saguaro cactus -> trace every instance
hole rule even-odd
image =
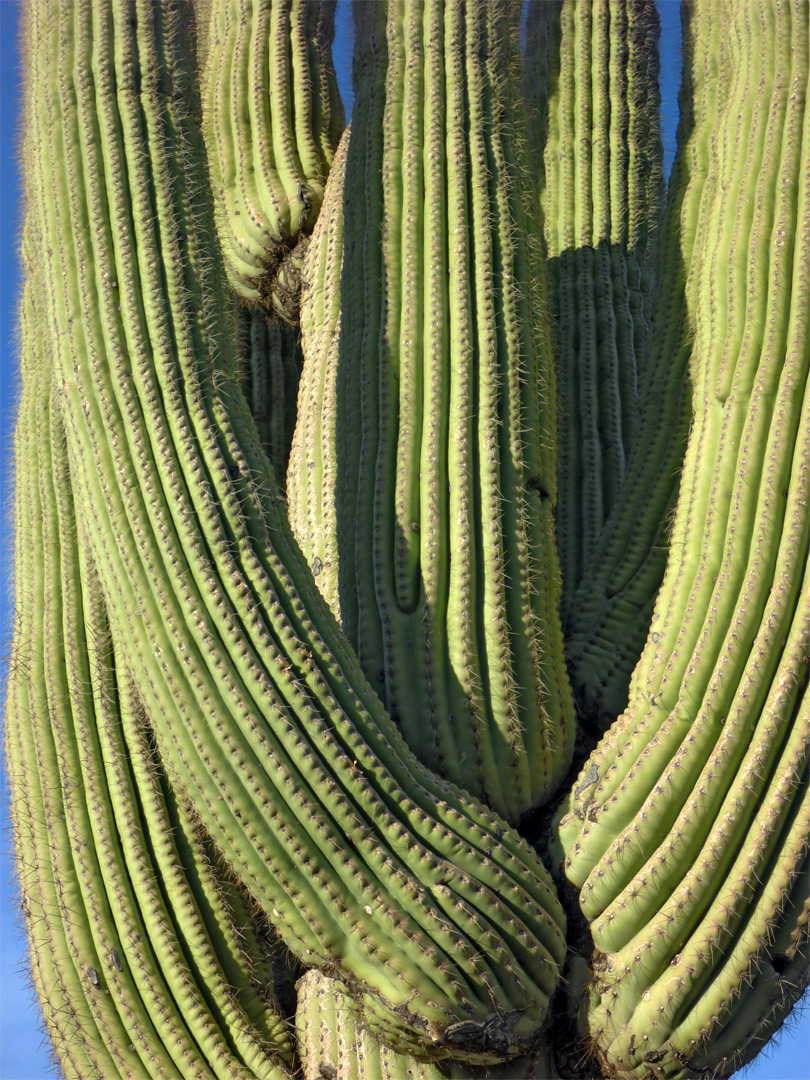
[[[330,51],[335,4],[318,0],[38,0],[26,8],[24,289],[19,310],[22,387],[16,434],[17,619],[5,717],[22,904],[30,935],[33,978],[59,1065],[67,1078],[462,1080],[570,1075],[656,1079],[730,1076],[776,1029],[808,982],[808,722],[810,491],[810,31],[805,0],[685,0],[682,129],[667,205],[659,210],[655,21],[651,3],[571,0],[532,7],[524,62],[517,0],[394,0],[355,4],[355,115],[345,134]],[[582,333],[577,344],[568,303],[574,288]],[[576,729],[569,668],[584,722]],[[608,732],[594,749],[593,719]]]

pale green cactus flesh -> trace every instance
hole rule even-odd
[[[482,797],[511,821],[551,797],[568,766],[573,748],[572,704],[563,661],[558,609],[559,575],[554,544],[554,420],[551,360],[540,324],[545,308],[533,231],[520,102],[504,74],[517,65],[518,6],[491,3],[357,4],[356,105],[346,156],[307,258],[304,312],[305,388],[290,470],[291,521],[323,592],[335,608],[367,674],[415,752],[429,765]]]
[[[691,1077],[699,1061],[726,1077],[758,1051],[808,980],[805,915],[794,894],[806,870],[810,805],[807,788],[810,704],[806,691],[810,646],[810,246],[810,126],[807,4],[728,5],[730,84],[715,124],[704,220],[707,238],[694,284],[696,337],[692,353],[693,419],[664,582],[658,596],[647,645],[632,678],[629,707],[587,762],[559,824],[559,851],[593,935],[595,982],[582,1021],[598,1053],[618,1075],[644,1077],[651,1061],[662,1076]],[[741,1034],[749,993],[753,1027]],[[792,952],[774,946],[778,937],[792,940]]]

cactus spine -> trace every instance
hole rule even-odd
[[[559,577],[553,540],[554,452],[553,381],[546,344],[536,324],[545,312],[534,250],[519,101],[505,74],[517,67],[517,7],[495,4],[357,4],[356,105],[345,165],[344,196],[337,190],[311,250],[304,330],[320,343],[306,358],[309,421],[298,428],[291,470],[291,514],[296,533],[362,662],[412,748],[428,765],[482,797],[512,822],[550,797],[569,764],[573,746],[572,706],[564,667],[558,614]],[[331,305],[340,273],[340,326]],[[347,194],[363,188],[365,203]]]

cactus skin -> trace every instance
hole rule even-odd
[[[564,953],[564,918],[548,874],[531,848],[482,805],[425,770],[408,751],[350,653],[293,542],[274,480],[236,377],[236,310],[226,294],[204,185],[203,150],[196,119],[188,4],[136,5],[68,3],[53,1],[31,12],[31,38],[38,43],[35,122],[37,188],[42,191],[46,275],[53,284],[48,306],[57,383],[61,387],[76,504],[83,508],[88,548],[102,583],[113,639],[127,660],[171,785],[188,793],[201,822],[232,870],[301,961],[340,975],[358,997],[368,1021],[403,1048],[487,1061],[513,1056],[530,1042],[544,1020]],[[135,177],[130,191],[104,182],[105,177]],[[149,159],[148,173],[133,167]]]
[[[694,287],[698,300],[692,364],[694,414],[665,579],[657,599],[650,637],[634,674],[628,710],[606,735],[581,774],[557,828],[566,877],[574,884],[596,948],[592,997],[583,1005],[583,1025],[600,1059],[619,1077],[645,1077],[651,1061],[661,1077],[691,1077],[698,1066],[725,1077],[755,1054],[808,983],[806,922],[794,895],[806,870],[808,837],[810,594],[810,142],[808,6],[804,3],[749,5],[737,2],[726,5],[731,80],[725,105],[716,119],[706,246]],[[785,980],[774,976],[775,939],[793,940]],[[728,216],[728,202],[754,211]],[[745,154],[728,154],[728,145],[742,145]]]
[[[648,357],[656,240],[663,188],[661,142],[658,129],[658,17],[653,0],[613,1],[595,4],[568,0],[528,5],[525,87],[534,155],[543,161],[540,189],[554,326],[560,432],[556,520],[563,586],[561,609],[564,627],[573,610],[573,595],[592,559],[603,525],[624,484],[630,447],[638,424],[638,385]]]
[[[251,413],[257,427],[262,446],[270,461],[278,485],[284,488],[291,444],[296,422],[298,389],[303,358],[296,331],[280,321],[268,320],[261,309],[254,308],[242,314],[243,333],[246,339],[244,350],[247,360],[245,367],[245,391]]]
[[[649,630],[655,598],[665,572],[669,535],[692,412],[689,364],[696,310],[695,280],[707,227],[704,219],[711,206],[713,179],[707,170],[717,150],[712,138],[731,75],[727,58],[728,26],[723,5],[690,2],[683,4],[684,84],[681,91],[678,143],[656,257],[656,279],[648,354],[639,383],[638,421],[629,448],[626,479],[607,518],[570,605],[564,625],[567,661],[578,704],[588,721],[604,731],[627,706],[631,677]]]
[[[21,311],[23,390],[16,438],[18,615],[5,723],[17,850],[35,983],[63,1074],[72,1079],[300,1076],[290,1040],[290,985],[301,970],[283,963],[285,939],[313,969],[306,977],[338,988],[389,1075],[409,1053],[420,1069],[461,1080],[555,1076],[551,1045],[568,1068],[575,1050],[545,1017],[565,950],[564,921],[541,863],[514,832],[464,793],[432,775],[407,751],[321,598],[288,528],[279,484],[285,447],[265,454],[241,311],[225,285],[202,146],[188,2],[176,0],[45,0],[26,9],[29,61],[24,163],[29,194],[23,249],[27,280]],[[810,259],[807,92],[809,11],[802,3],[763,4],[751,29],[747,4],[688,2],[708,68],[721,38],[731,78],[720,83],[711,139],[690,141],[689,175],[680,229],[686,306],[693,330],[696,424],[686,468],[670,568],[627,716],[613,728],[572,789],[555,849],[577,885],[598,953],[572,957],[568,981],[595,1077],[724,1077],[751,1057],[782,1021],[807,980],[810,901],[807,668],[810,663],[808,323]],[[306,298],[315,337],[341,331],[338,295]],[[620,579],[652,559],[648,540],[662,522],[642,519],[635,563],[610,569]],[[368,260],[375,238],[351,227],[345,247]],[[343,244],[341,213],[322,234],[326,250]],[[554,430],[553,376],[548,377],[544,430]],[[724,215],[728,191],[744,194],[737,217]],[[670,462],[674,425],[654,453]],[[553,471],[553,443],[540,444],[543,464]],[[515,24],[517,4],[507,0],[497,9]],[[535,325],[541,356],[548,330]],[[641,608],[627,622],[638,634]]]
[[[356,107],[346,154],[343,207],[335,204],[308,257],[309,295],[321,309],[304,316],[306,390],[290,468],[291,521],[324,594],[331,601],[372,685],[376,686],[411,747],[429,766],[483,798],[511,822],[551,797],[569,765],[573,747],[573,707],[565,670],[558,614],[559,576],[553,538],[554,482],[553,377],[539,322],[545,309],[538,272],[522,136],[522,109],[506,73],[517,65],[517,6],[495,3],[357,4]],[[332,300],[340,273],[340,323]]]
[[[529,1056],[493,1066],[466,1065],[456,1062],[431,1062],[396,1053],[375,1038],[363,1025],[362,1018],[344,985],[312,969],[297,983],[298,997],[296,1023],[303,1080],[379,1080],[384,1077],[394,1080],[515,1080],[556,1080],[557,1074],[546,1047],[539,1049]]]
[[[345,123],[331,54],[336,0],[207,0],[201,13],[206,46],[202,79],[205,132],[215,200],[217,226],[229,282],[239,296],[261,305],[287,322],[295,323],[298,273],[287,264],[286,282],[277,280],[280,265],[296,245],[312,231],[319,212],[332,158]]]

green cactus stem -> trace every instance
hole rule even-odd
[[[639,381],[638,420],[629,449],[625,481],[608,516],[572,600],[564,624],[567,660],[577,701],[588,720],[604,730],[626,708],[631,677],[648,632],[655,599],[664,575],[671,523],[692,412],[692,388],[688,369],[696,314],[697,251],[704,252],[715,181],[709,166],[718,153],[715,120],[724,102],[731,75],[727,56],[729,24],[724,5],[688,2],[683,6],[684,82],[681,93],[678,144],[657,251],[652,323],[646,367]]]
[[[202,87],[206,138],[215,204],[217,227],[229,283],[242,298],[258,303],[290,322],[295,322],[295,298],[299,276],[289,264],[278,282],[279,266],[291,250],[312,231],[320,209],[326,181],[344,121],[331,52],[334,29],[335,0],[204,0],[201,11],[205,53]]]
[[[573,746],[572,703],[564,666],[558,613],[559,579],[553,532],[555,498],[553,376],[541,322],[545,309],[525,161],[522,109],[508,74],[518,66],[516,5],[447,3],[356,5],[356,106],[346,153],[344,195],[330,193],[330,214],[307,259],[311,329],[304,330],[306,387],[290,470],[291,517],[299,540],[363,665],[413,750],[431,767],[482,797],[512,822],[551,796],[569,764]]]
[[[756,1052],[807,983],[807,969],[786,983],[762,973],[776,936],[803,934],[800,911],[788,901],[806,863],[810,628],[810,317],[810,111],[807,107],[810,40],[807,4],[730,4],[729,60],[734,74],[714,125],[716,145],[706,243],[696,282],[696,336],[692,358],[694,415],[667,567],[644,653],[634,673],[628,710],[604,737],[566,803],[558,832],[566,877],[577,887],[596,947],[596,984],[582,1021],[597,1053],[618,1075],[643,1077],[651,1053],[661,1077],[692,1076],[696,1059],[726,1076]],[[749,992],[758,1026],[731,1048],[725,1025],[739,1025]],[[752,211],[728,215],[729,200]],[[740,156],[727,152],[731,144],[746,148]]]
[[[531,3],[528,8],[525,84],[534,152],[542,159],[540,193],[548,261],[550,305],[554,312],[560,436],[556,520],[563,583],[562,614],[564,625],[571,612],[573,595],[593,557],[603,525],[625,482],[628,455],[638,421],[638,383],[647,361],[657,238],[663,187],[658,94],[658,17],[653,1],[589,3],[565,2]]]
[[[353,658],[292,539],[283,504],[237,378],[237,311],[227,297],[206,190],[203,148],[195,108],[193,48],[188,4],[95,4],[51,1],[30,13],[36,190],[41,192],[48,322],[56,349],[54,368],[64,407],[74,500],[103,592],[114,643],[126,660],[171,785],[186,792],[200,821],[235,875],[301,961],[341,975],[373,1024],[406,1049],[485,1060],[513,1056],[532,1040],[546,1015],[564,953],[564,919],[548,875],[529,846],[468,795],[433,776],[409,753]]]

